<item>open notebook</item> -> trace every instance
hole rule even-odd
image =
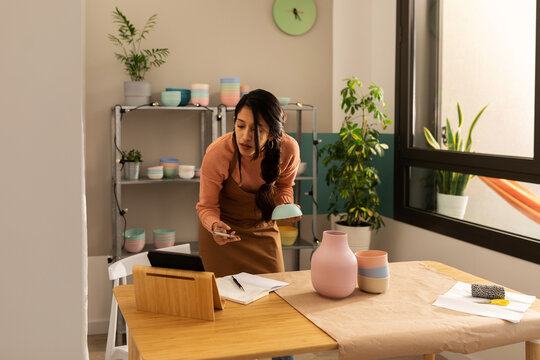
[[[270,279],[246,273],[234,274],[235,279],[241,284],[244,290],[240,289],[234,282],[231,275],[216,279],[217,284],[220,296],[225,299],[246,305],[267,295],[272,291],[274,291],[284,286],[288,285],[288,283]]]

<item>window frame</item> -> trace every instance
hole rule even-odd
[[[540,265],[540,239],[510,233],[478,224],[443,216],[433,212],[409,207],[409,167],[447,170],[484,176],[501,178],[540,184],[540,115],[540,43],[540,8],[537,0],[536,18],[535,84],[534,151],[533,158],[521,158],[509,156],[441,151],[427,148],[413,148],[412,131],[414,64],[413,56],[414,36],[414,0],[398,0],[397,4],[396,45],[396,83],[395,160],[394,219],[473,244],[535,263]]]

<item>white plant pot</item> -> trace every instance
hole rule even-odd
[[[365,250],[369,250],[372,236],[372,231],[370,226],[348,226],[337,223],[335,225],[335,230],[340,231],[347,233],[349,246],[353,252]]]
[[[151,103],[151,83],[146,81],[124,81],[124,87],[125,105],[130,106],[137,106]]]
[[[437,212],[443,215],[460,219],[463,219],[466,209],[468,201],[468,196],[452,195],[447,194],[437,193]]]

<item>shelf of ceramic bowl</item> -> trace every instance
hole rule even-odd
[[[175,106],[171,107],[163,106],[147,106],[137,107],[138,110],[155,110],[159,109],[160,110],[183,111],[205,111],[209,110],[205,107],[201,106],[189,105],[185,105],[187,106]],[[136,108],[135,106],[122,106],[122,109],[127,110],[132,110]],[[209,107],[210,110],[216,109],[218,108],[213,107]]]
[[[179,178],[171,178],[173,179],[166,178],[153,180],[146,177],[142,177],[137,180],[128,180],[122,179],[120,183],[123,185],[130,185],[147,184],[170,183],[198,183],[200,182],[200,178],[183,179]]]
[[[316,247],[313,243],[303,239],[297,239],[292,245],[286,246],[282,246],[283,251],[284,250],[293,250],[312,249]]]
[[[197,241],[193,242],[183,241],[178,241],[172,246],[175,246],[190,243],[191,253],[192,254],[198,255],[198,243]],[[154,250],[156,249],[153,243],[146,243],[144,247],[139,253],[142,252],[146,252],[149,250]],[[121,254],[120,259],[128,257],[134,255],[134,253],[127,252],[125,249],[122,249],[122,253]],[[167,250],[164,248],[162,248],[162,250]]]

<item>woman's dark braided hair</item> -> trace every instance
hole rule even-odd
[[[284,116],[282,107],[276,97],[266,90],[258,89],[250,92],[242,97],[236,106],[234,116],[235,122],[239,112],[244,107],[248,107],[252,111],[254,119],[254,128],[255,152],[252,159],[258,158],[260,154],[259,147],[259,117],[262,117],[269,127],[269,139],[262,149],[264,152],[264,157],[261,163],[261,175],[265,183],[257,190],[255,201],[257,206],[261,211],[263,220],[269,221],[273,210],[275,206],[274,197],[274,183],[278,178],[280,171],[281,140],[283,128]],[[239,154],[235,135],[233,132],[233,143],[235,147],[235,151]],[[241,156],[238,156],[239,170],[241,183]]]

